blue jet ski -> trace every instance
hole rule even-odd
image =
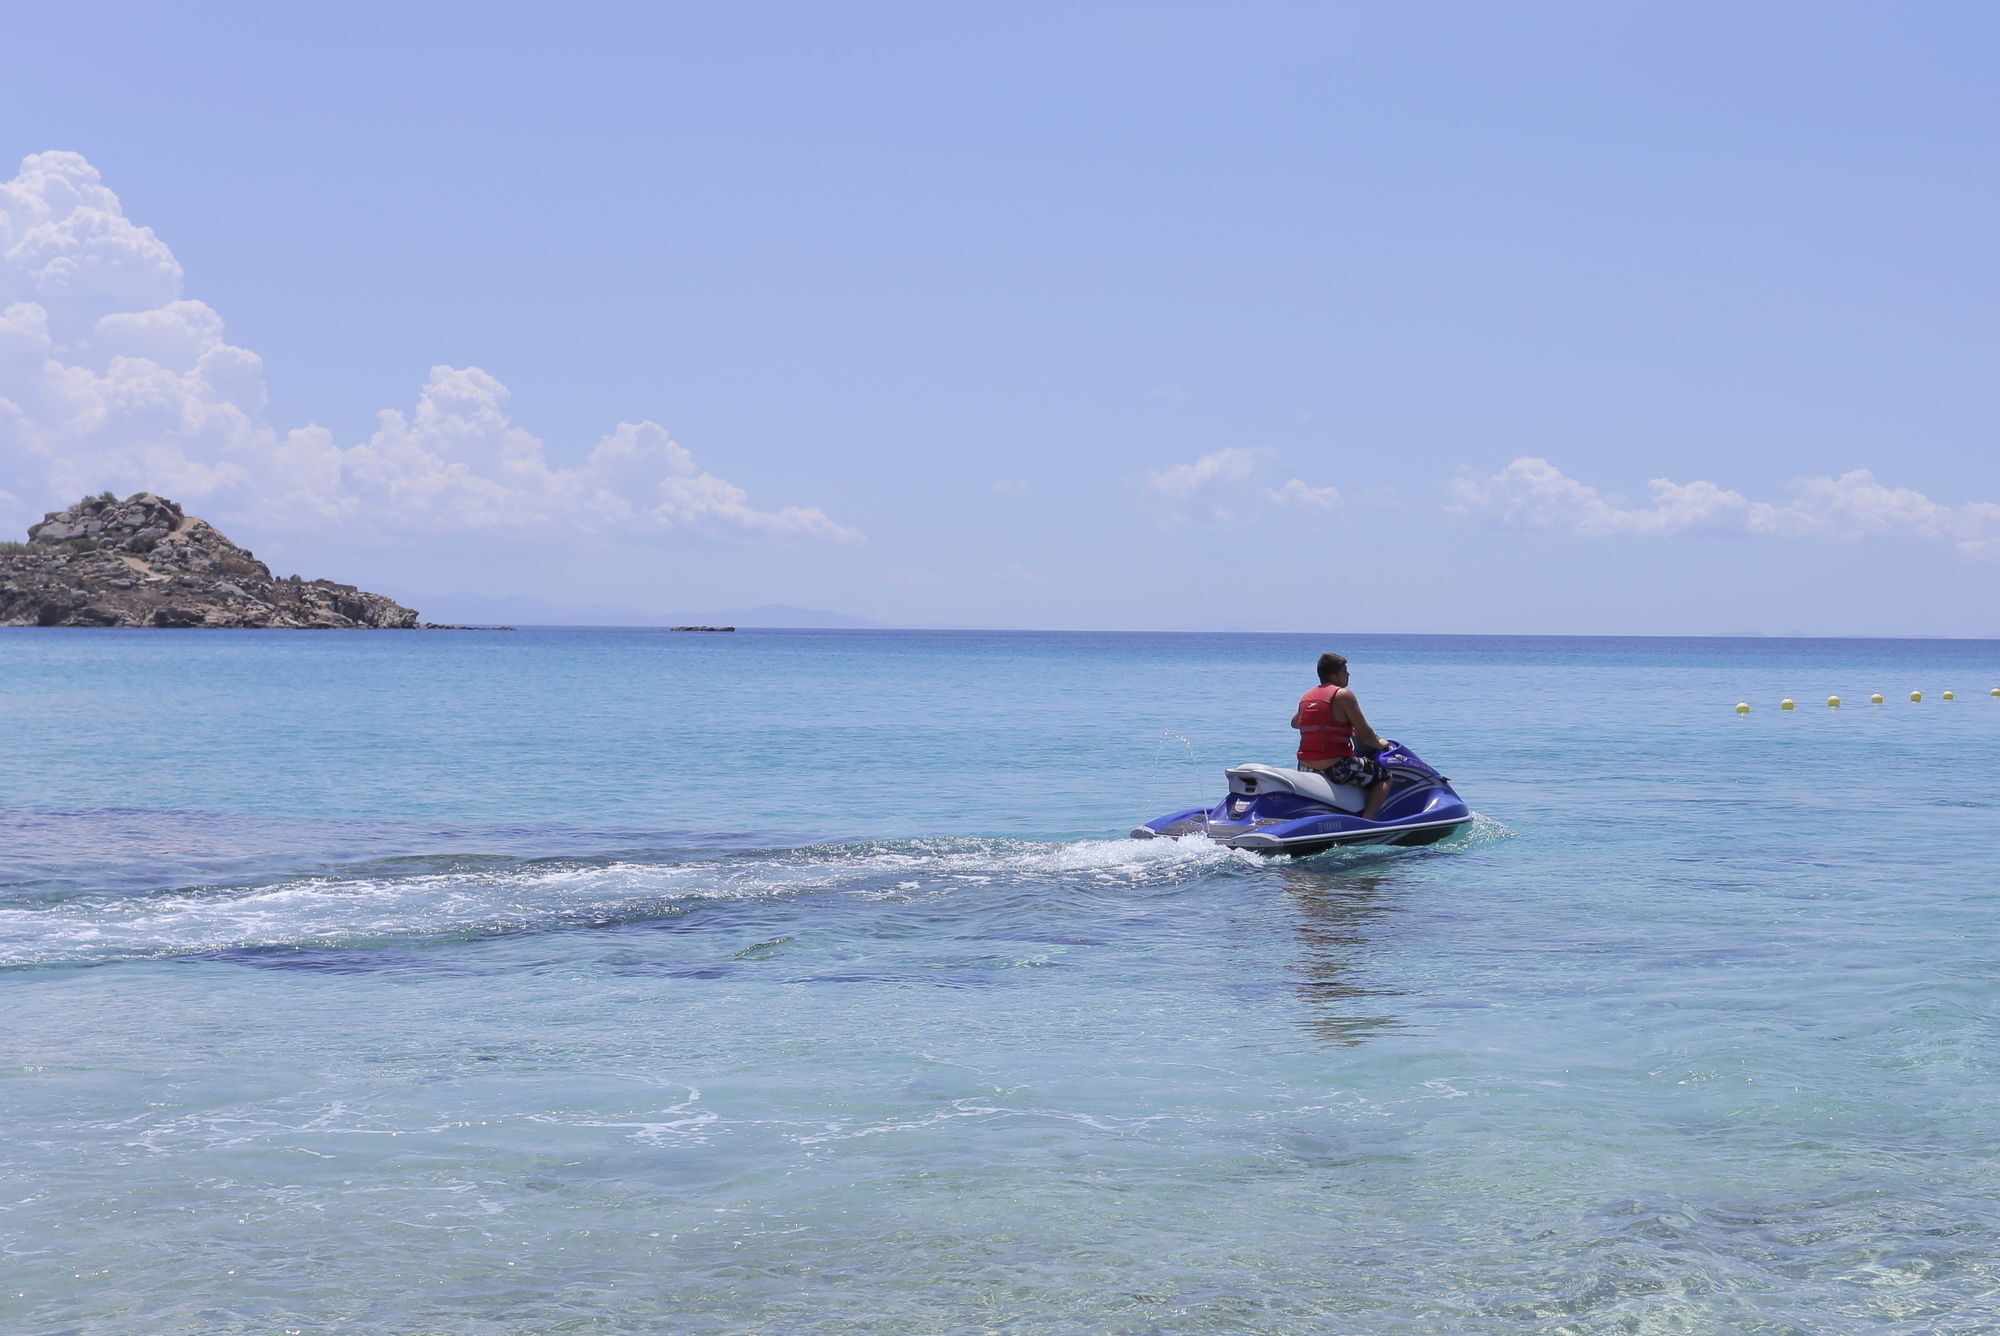
[[[1230,792],[1218,806],[1176,812],[1132,829],[1133,839],[1204,835],[1223,846],[1272,855],[1307,856],[1341,846],[1383,845],[1406,846],[1433,844],[1473,821],[1472,813],[1444,777],[1399,743],[1385,739],[1387,747],[1376,756],[1392,783],[1377,820],[1364,820],[1365,793],[1357,787],[1333,784],[1316,772],[1253,763],[1226,769]]]

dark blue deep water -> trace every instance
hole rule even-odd
[[[1980,642],[788,632],[317,633],[0,631],[1,1330],[24,1335],[815,1333],[1932,1333],[2000,1329],[2000,697],[2000,644]],[[1206,845],[1125,841],[1130,825],[1219,792],[1223,764],[1287,757],[1291,708],[1321,648],[1347,652],[1370,717],[1450,774],[1482,819],[1438,847],[1262,863]]]

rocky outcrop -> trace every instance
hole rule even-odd
[[[143,491],[121,501],[106,493],[50,515],[28,530],[28,543],[0,544],[0,626],[172,627],[342,629],[364,628],[405,629],[418,626],[418,614],[388,598],[324,579],[275,578],[266,565],[201,519],[186,515],[178,504]]]

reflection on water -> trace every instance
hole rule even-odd
[[[1386,920],[1401,911],[1398,880],[1391,868],[1346,869],[1307,862],[1274,867],[1296,914],[1293,929],[1300,948],[1297,963],[1290,968],[1302,979],[1296,991],[1303,1004],[1300,1024],[1321,1046],[1348,1047],[1407,1024],[1402,1018],[1382,1011],[1382,1000],[1401,995],[1400,991],[1369,983],[1366,956],[1388,926]]]

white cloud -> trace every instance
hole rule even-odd
[[[1483,515],[1512,526],[1567,532],[1581,537],[1630,536],[1655,537],[1694,532],[1727,533],[1850,540],[1884,535],[1951,542],[1963,555],[2000,558],[2000,505],[1978,502],[1951,507],[1912,490],[1886,487],[1867,469],[1799,480],[1789,501],[1758,502],[1704,480],[1682,484],[1660,477],[1649,482],[1649,502],[1637,504],[1569,477],[1545,459],[1524,457],[1491,474],[1464,468],[1449,485],[1448,511],[1468,515]]]
[[[1750,531],[1777,535],[1849,539],[1896,535],[1951,542],[1962,555],[2000,559],[2000,505],[1980,501],[1950,507],[1913,490],[1886,487],[1864,468],[1835,477],[1807,478],[1796,483],[1794,499],[1782,505],[1752,504]]]
[[[1330,513],[1339,510],[1344,503],[1339,490],[1331,486],[1314,487],[1297,478],[1292,478],[1279,487],[1265,490],[1266,497],[1274,503]]]
[[[1295,477],[1277,486],[1258,486],[1257,481],[1280,457],[1273,449],[1231,447],[1145,474],[1144,492],[1161,507],[1168,522],[1184,521],[1190,511],[1199,512],[1208,524],[1225,529],[1248,519],[1260,503],[1326,515],[1338,511],[1345,504],[1337,487],[1315,486]]]
[[[1564,530],[1588,538],[1621,534],[1656,536],[1695,529],[1740,527],[1750,505],[1742,495],[1699,482],[1683,486],[1658,478],[1650,484],[1652,505],[1635,506],[1567,476],[1545,459],[1524,457],[1514,460],[1497,473],[1487,474],[1463,468],[1449,486],[1449,509],[1457,513],[1484,514],[1516,527]]]
[[[1247,480],[1265,462],[1275,457],[1275,452],[1267,448],[1246,448],[1232,447],[1216,451],[1190,462],[1172,465],[1162,470],[1146,470],[1147,488],[1159,496],[1172,501],[1186,500],[1213,488],[1218,483]]]
[[[654,422],[621,423],[575,468],[552,467],[541,440],[510,421],[505,385],[478,368],[433,367],[411,410],[384,410],[370,439],[344,447],[322,428],[308,426],[281,434],[266,423],[262,361],[253,353],[226,343],[222,319],[210,306],[182,297],[182,268],[151,230],[132,223],[90,163],[72,152],[31,155],[13,180],[0,184],[0,496],[11,520],[103,488],[154,491],[203,509],[212,519],[253,516],[263,522],[370,524],[401,532],[441,533],[510,530],[643,533],[678,527],[748,537],[857,541],[862,535],[813,508],[758,509],[740,488],[699,468],[690,453]]]

